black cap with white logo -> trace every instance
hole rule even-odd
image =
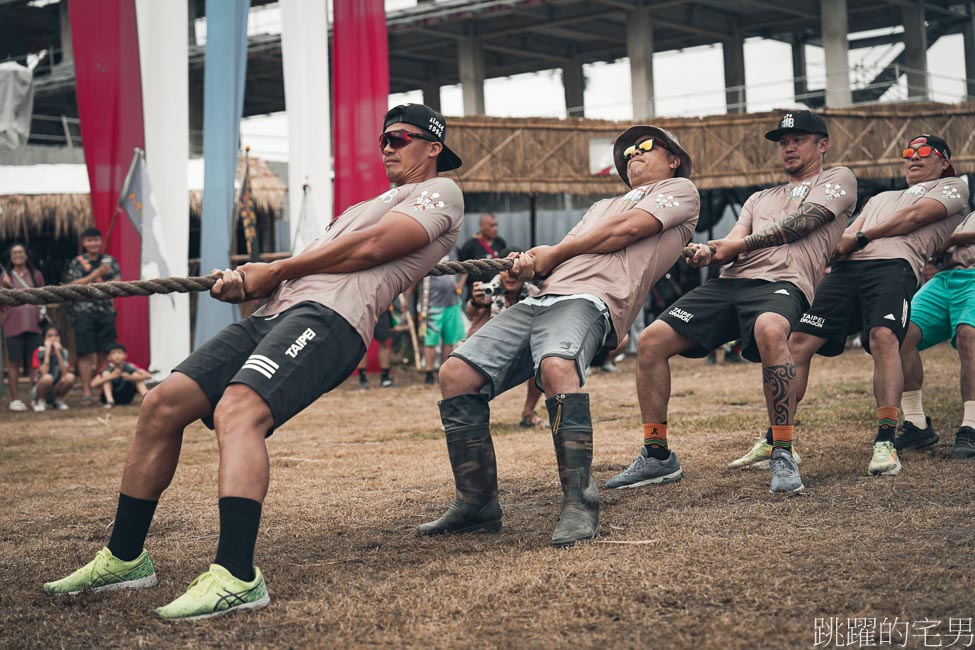
[[[828,130],[825,121],[817,114],[807,110],[797,110],[786,112],[779,120],[775,128],[764,135],[766,139],[777,142],[787,133],[798,132],[818,134],[828,137]]]
[[[911,140],[909,146],[913,148],[926,144],[940,153],[944,160],[949,161],[949,163],[943,172],[941,178],[957,176],[956,171],[950,161],[952,153],[944,138],[929,134],[923,134],[916,137]]]
[[[437,172],[443,172],[459,168],[462,164],[462,159],[445,145],[446,125],[444,117],[438,112],[423,104],[403,104],[390,109],[384,117],[384,130],[394,123],[404,123],[416,126],[433,136],[443,147],[437,161]]]

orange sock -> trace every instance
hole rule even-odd
[[[788,450],[791,454],[792,449],[794,425],[784,425],[782,426],[772,426],[772,443],[773,451],[777,448]]]
[[[893,442],[894,434],[900,411],[899,407],[895,406],[881,406],[877,408],[878,422],[878,432],[876,438],[876,442],[887,441]]]
[[[666,423],[643,423],[644,445],[650,450],[651,447],[656,447],[664,449],[668,448],[667,437],[667,427]]]

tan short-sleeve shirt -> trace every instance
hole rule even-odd
[[[883,192],[869,199],[862,212],[864,219],[861,230],[880,224],[894,217],[898,211],[925,199],[937,201],[947,209],[945,218],[902,236],[880,238],[870,241],[864,248],[849,255],[846,259],[851,261],[872,260],[905,259],[910,265],[920,281],[926,260],[940,248],[962,220],[966,211],[969,192],[967,185],[958,178],[952,177],[916,184],[904,190]]]
[[[605,219],[635,208],[648,213],[646,218],[656,218],[664,228],[656,235],[639,240],[620,250],[604,254],[585,254],[574,257],[559,265],[542,285],[539,296],[556,295],[590,294],[599,298],[607,305],[614,332],[607,341],[607,346],[615,346],[632,324],[652,287],[676,261],[691,238],[699,216],[700,202],[698,191],[690,180],[683,178],[672,178],[634,188],[624,195],[596,202],[566,237],[576,236],[596,227]]]
[[[824,274],[825,269],[855,207],[857,194],[857,182],[852,172],[846,167],[834,167],[806,180],[786,184],[758,192],[749,197],[742,208],[738,223],[748,228],[750,234],[762,231],[795,211],[804,203],[815,203],[826,208],[835,215],[835,219],[798,240],[784,245],[760,249],[741,254],[732,265],[722,271],[721,277],[791,282],[803,293],[809,303],[813,301],[814,291]]]
[[[952,247],[947,253],[944,264],[944,269],[970,269],[975,268],[975,243],[965,245],[960,245]],[[975,212],[968,214],[957,228],[955,232],[970,232],[975,231]]]
[[[326,228],[326,232],[309,246],[309,250],[323,247],[341,236],[375,226],[389,212],[396,212],[410,216],[425,228],[429,238],[429,244],[414,252],[376,267],[351,273],[319,273],[287,281],[279,285],[258,315],[273,315],[304,301],[318,302],[339,314],[358,332],[367,346],[371,340],[375,324],[381,312],[387,309],[395,297],[424,277],[453,247],[458,237],[463,215],[463,196],[457,185],[450,179],[439,177],[425,181],[394,188],[375,198],[350,207]]]

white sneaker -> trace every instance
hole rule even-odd
[[[54,399],[54,406],[57,410],[66,411],[70,408],[66,403],[59,399]]]
[[[25,403],[18,399],[10,402],[8,407],[10,411],[21,412],[27,411],[27,407]]]
[[[33,403],[33,410],[36,412],[41,412],[45,411],[47,406],[46,401],[42,400],[35,400]]]

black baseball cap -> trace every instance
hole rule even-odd
[[[950,163],[951,151],[944,139],[934,135],[928,134],[922,134],[910,140],[909,146],[914,147],[917,145],[926,145],[930,146],[943,156],[944,159],[950,161],[947,167],[942,173],[941,178],[949,177],[953,177],[957,175],[953,165]]]
[[[784,113],[777,123],[776,127],[765,134],[766,139],[777,142],[787,133],[800,132],[818,134],[829,137],[827,126],[822,117],[808,110],[795,110]]]
[[[623,153],[625,149],[634,144],[642,137],[649,136],[656,138],[658,142],[679,158],[681,164],[675,171],[675,177],[690,178],[692,171],[692,162],[690,156],[680,143],[676,136],[668,130],[659,127],[647,125],[635,125],[627,129],[616,138],[613,149],[614,164],[620,177],[628,187],[632,187],[628,178],[627,161]]]
[[[413,125],[425,131],[434,137],[443,147],[437,161],[437,171],[441,172],[453,170],[462,166],[462,159],[445,145],[446,122],[442,114],[423,104],[402,104],[391,109],[385,114],[383,130],[387,129],[393,123],[404,123]]]

